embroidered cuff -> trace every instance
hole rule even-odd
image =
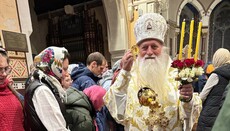
[[[131,76],[129,71],[126,71],[122,69],[117,77],[117,79],[114,84],[115,84],[116,88],[117,86],[116,90],[120,92],[126,93],[127,92],[128,84],[129,86],[130,76]]]

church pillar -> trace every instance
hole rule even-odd
[[[119,59],[124,55],[124,53],[128,48],[128,32],[127,15],[126,10],[127,12],[127,8],[125,8],[125,5],[123,0],[102,0],[105,9],[105,13],[107,20],[107,28],[109,52],[111,53],[111,63],[112,65]]]
[[[201,34],[202,38],[201,41],[200,56],[203,61],[207,61],[208,47],[208,27],[204,27],[202,30],[202,36]]]

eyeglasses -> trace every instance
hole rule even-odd
[[[10,66],[6,66],[8,67],[0,67],[0,73],[3,74],[5,72],[7,75],[11,73],[12,69]]]

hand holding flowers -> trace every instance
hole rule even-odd
[[[179,69],[178,70],[178,77],[175,79],[181,82],[181,86],[179,87],[180,93],[180,100],[184,102],[189,102],[192,98],[193,91],[192,86],[192,82],[198,79],[198,77],[204,73],[203,68],[204,62],[202,60],[198,60],[196,61],[192,58],[187,58],[189,59],[180,60],[176,60],[172,62],[171,67]]]

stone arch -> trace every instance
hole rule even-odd
[[[230,34],[230,24],[229,20],[230,20],[229,14],[230,8],[230,2],[228,1],[222,1],[217,4],[216,6],[216,3],[214,8],[214,5],[212,9],[210,6],[210,12],[211,12],[209,16],[210,17],[209,22],[209,33],[208,52],[208,60],[211,61],[213,55],[217,49],[222,47],[228,49],[229,51],[230,47],[228,43],[230,42],[229,36]]]
[[[214,8],[221,2],[223,1],[220,0],[214,0],[212,4],[210,6],[207,11],[207,14],[206,14],[209,18]]]
[[[178,9],[177,16],[176,15],[177,21],[177,25],[179,28],[180,22],[180,15],[182,10],[187,3],[189,3],[195,7],[198,11],[199,12],[202,19],[203,19],[204,14],[205,16],[205,12],[204,8],[201,3],[196,0],[191,1],[189,0],[184,0],[180,5]]]
[[[179,17],[180,17],[179,23],[179,25],[180,23],[179,28],[181,28],[181,23],[182,23],[184,19],[186,23],[185,28],[184,41],[184,45],[182,46],[184,46],[188,45],[189,41],[190,31],[190,23],[193,18],[194,22],[194,26],[193,35],[192,47],[195,47],[196,31],[197,33],[198,22],[199,22],[201,17],[199,12],[198,12],[197,8],[196,8],[190,3],[186,3],[186,4],[183,8]],[[177,39],[177,50],[179,50],[180,36],[182,34],[178,34]],[[191,53],[194,53],[194,49],[193,52]]]
[[[177,27],[178,27],[180,27],[180,17],[182,13],[182,9],[188,4],[189,4],[194,8],[195,8],[198,13],[197,12],[197,16],[199,16],[199,19],[203,21],[203,20],[205,17],[205,9],[203,5],[197,0],[185,0],[183,1],[182,1],[179,7],[177,14],[177,22],[176,20]],[[202,46],[205,45],[203,38],[201,38],[201,43],[203,44],[200,44],[200,48],[204,49],[205,47]],[[203,55],[201,56],[202,53],[200,49],[199,53],[200,51],[199,56],[200,54],[199,58],[202,59],[203,59]],[[195,43],[196,37],[193,37],[194,41],[193,39],[193,47],[195,47]],[[186,39],[186,35],[187,35],[187,41],[189,38],[188,39],[189,35],[187,34],[186,34],[185,33],[185,37]],[[197,29],[195,26],[194,28],[194,32],[196,32],[195,29]],[[177,42],[179,39],[180,38],[177,38]],[[205,24],[202,25],[205,26]],[[188,26],[187,29],[189,28]],[[195,33],[193,34],[196,35]],[[179,32],[179,29],[179,28],[178,29]],[[187,44],[186,42],[185,44]],[[194,51],[193,52],[194,54]],[[180,34],[178,33],[180,32],[177,33]]]

